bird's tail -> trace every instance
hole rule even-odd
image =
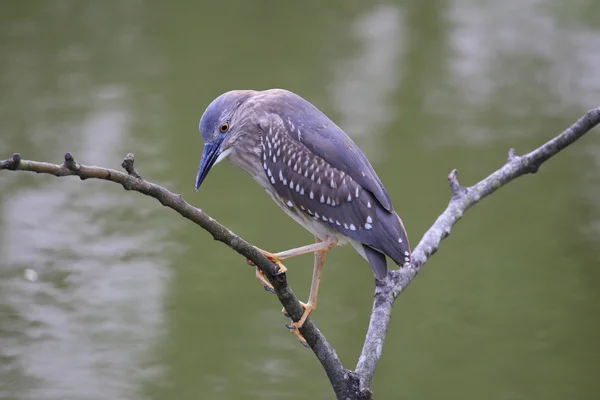
[[[388,271],[386,258],[384,254],[367,245],[362,244],[366,255],[367,260],[371,266],[375,276],[379,280],[384,280],[386,276]]]

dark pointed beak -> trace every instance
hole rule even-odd
[[[195,190],[197,191],[213,165],[217,159],[220,153],[220,148],[223,140],[224,139],[220,138],[212,142],[206,142],[204,148],[199,167],[197,173],[195,186]]]

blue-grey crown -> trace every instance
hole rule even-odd
[[[211,102],[200,119],[199,128],[202,137],[205,142],[213,142],[219,135],[218,127],[222,124],[230,119],[235,111],[254,91],[240,90],[235,90],[224,93]]]

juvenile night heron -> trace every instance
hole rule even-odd
[[[212,166],[222,160],[227,159],[254,178],[289,216],[314,235],[316,243],[275,254],[260,250],[266,257],[277,264],[282,271],[286,270],[280,260],[307,253],[315,253],[315,261],[310,294],[302,318],[291,325],[291,330],[302,340],[298,330],[316,307],[320,276],[327,252],[334,246],[349,243],[369,262],[376,278],[383,281],[387,273],[386,255],[400,266],[410,261],[410,247],[402,221],[394,210],[385,188],[366,157],[354,142],[333,122],[312,104],[294,93],[279,89],[261,91],[237,90],[222,94],[209,105],[200,120],[199,129],[205,144],[196,179],[196,191],[200,187]],[[257,267],[256,275],[266,288],[274,288]]]

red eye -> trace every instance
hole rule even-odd
[[[222,133],[224,133],[228,131],[229,127],[229,123],[226,122],[224,123],[219,127],[219,131]]]

